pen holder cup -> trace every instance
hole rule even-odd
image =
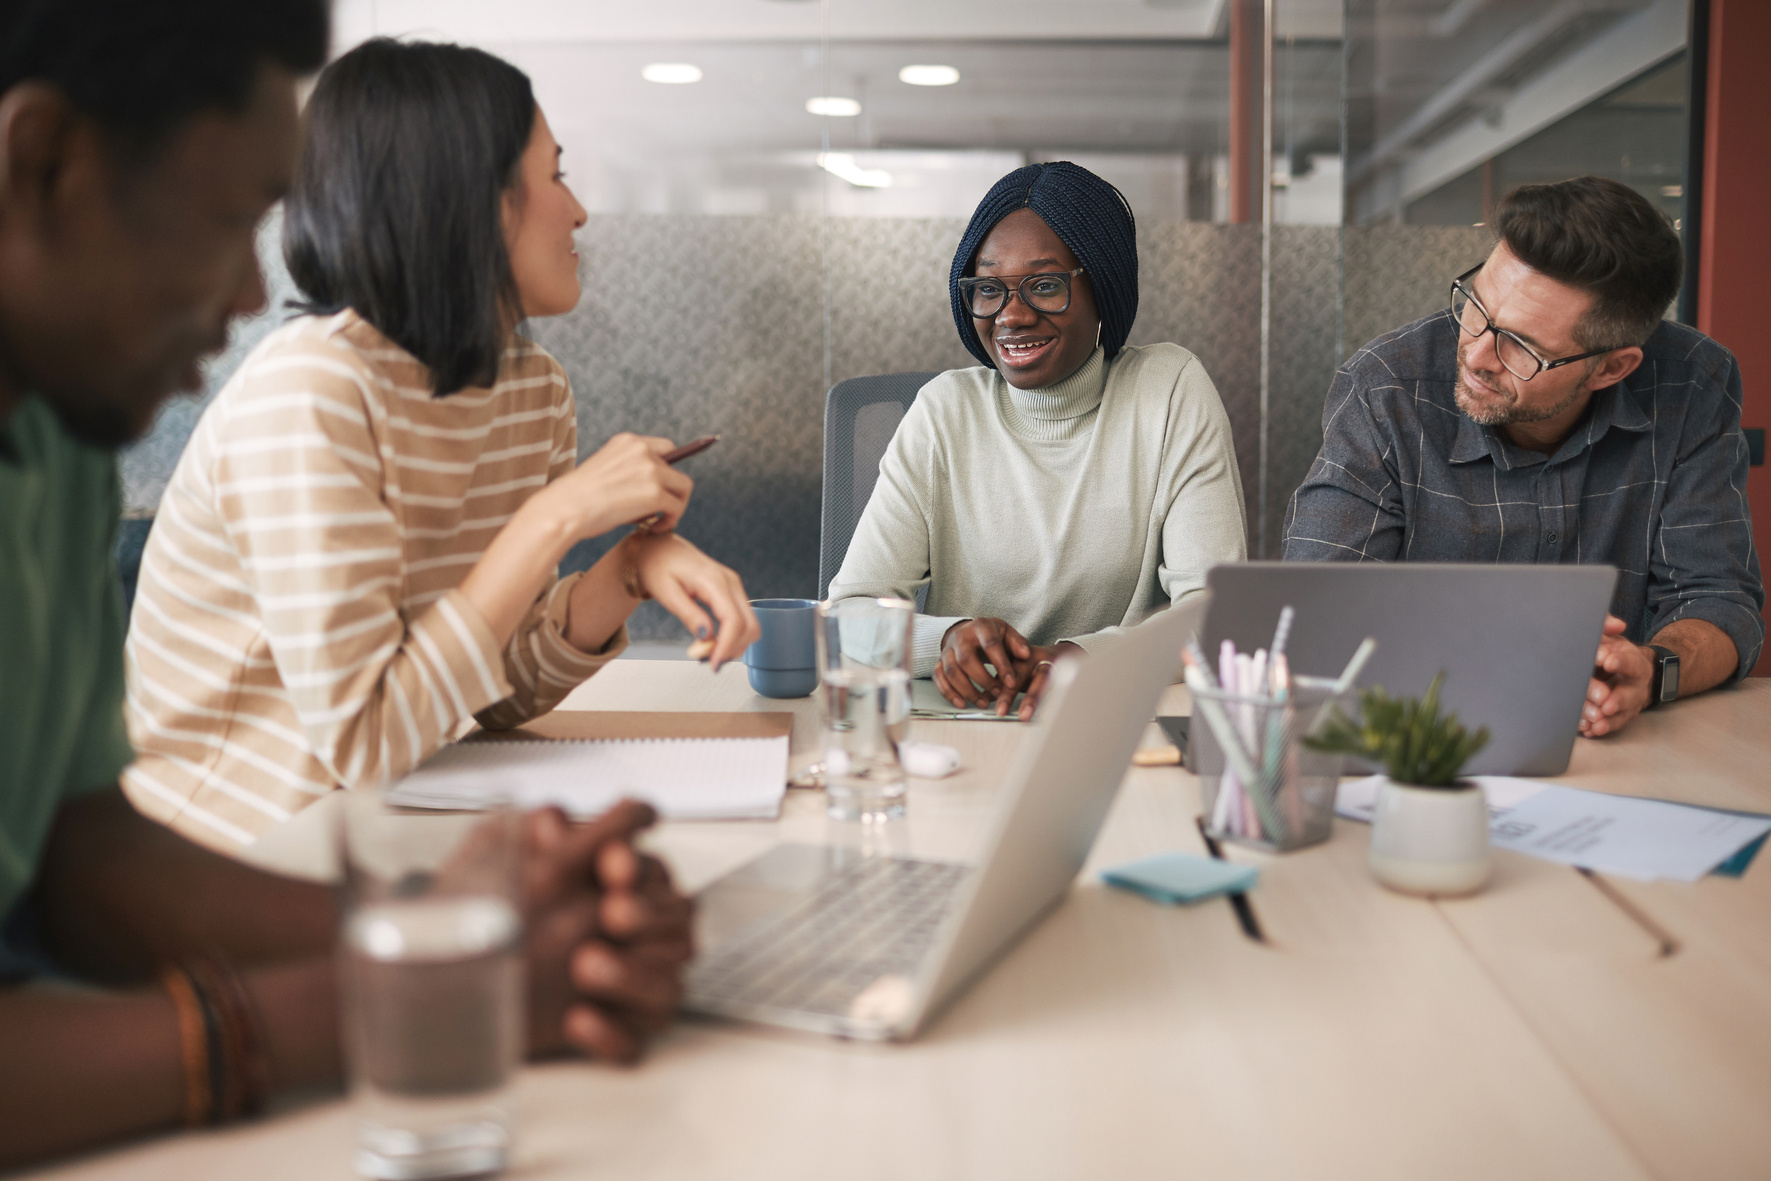
[[[1301,686],[1285,701],[1200,690],[1193,692],[1194,721],[1190,731],[1189,767],[1200,779],[1205,830],[1215,838],[1268,852],[1284,852],[1323,842],[1331,833],[1336,792],[1343,756],[1312,751],[1302,743],[1303,736],[1336,699],[1330,690]],[[1228,741],[1237,744],[1234,753],[1226,750]]]

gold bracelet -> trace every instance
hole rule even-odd
[[[623,590],[629,597],[642,602],[649,600],[653,597],[640,581],[636,563],[633,558],[630,544],[633,538],[641,535],[637,532],[631,534],[619,544],[630,547],[621,564],[621,585]]]

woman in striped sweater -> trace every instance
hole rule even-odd
[[[507,728],[545,712],[625,647],[625,619],[643,598],[654,597],[699,636],[717,635],[713,664],[737,657],[758,633],[739,578],[672,531],[690,496],[691,480],[662,461],[671,441],[621,434],[579,465],[573,396],[559,363],[514,330],[522,319],[571,311],[580,295],[572,233],[586,218],[559,171],[559,150],[520,70],[475,49],[376,40],[347,53],[324,72],[309,103],[305,152],[285,213],[285,256],[311,312],[275,332],[250,356],[206,412],[167,489],[144,558],[128,642],[128,723],[139,756],[122,781],[135,806],[203,844],[235,850],[330,790],[376,786],[402,776],[474,721]],[[584,574],[557,579],[557,564],[574,543],[653,516]]]

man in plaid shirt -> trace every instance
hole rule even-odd
[[[1579,728],[1588,737],[1616,733],[1648,705],[1733,682],[1751,671],[1764,641],[1763,590],[1746,497],[1748,450],[1741,428],[1741,378],[1732,354],[1699,332],[1661,317],[1681,285],[1680,239],[1665,217],[1640,195],[1616,181],[1587,177],[1514,190],[1492,218],[1500,238],[1486,262],[1452,282],[1450,307],[1372,341],[1340,367],[1325,403],[1323,447],[1288,510],[1283,554],[1289,560],[1607,563],[1621,570]]]

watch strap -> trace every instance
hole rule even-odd
[[[1677,671],[1674,673],[1670,696],[1668,696],[1666,683],[1668,664],[1678,670],[1680,659],[1676,651],[1661,645],[1649,644],[1656,657],[1654,671],[1651,682],[1651,690],[1650,707],[1661,705],[1677,698],[1679,686]]]

